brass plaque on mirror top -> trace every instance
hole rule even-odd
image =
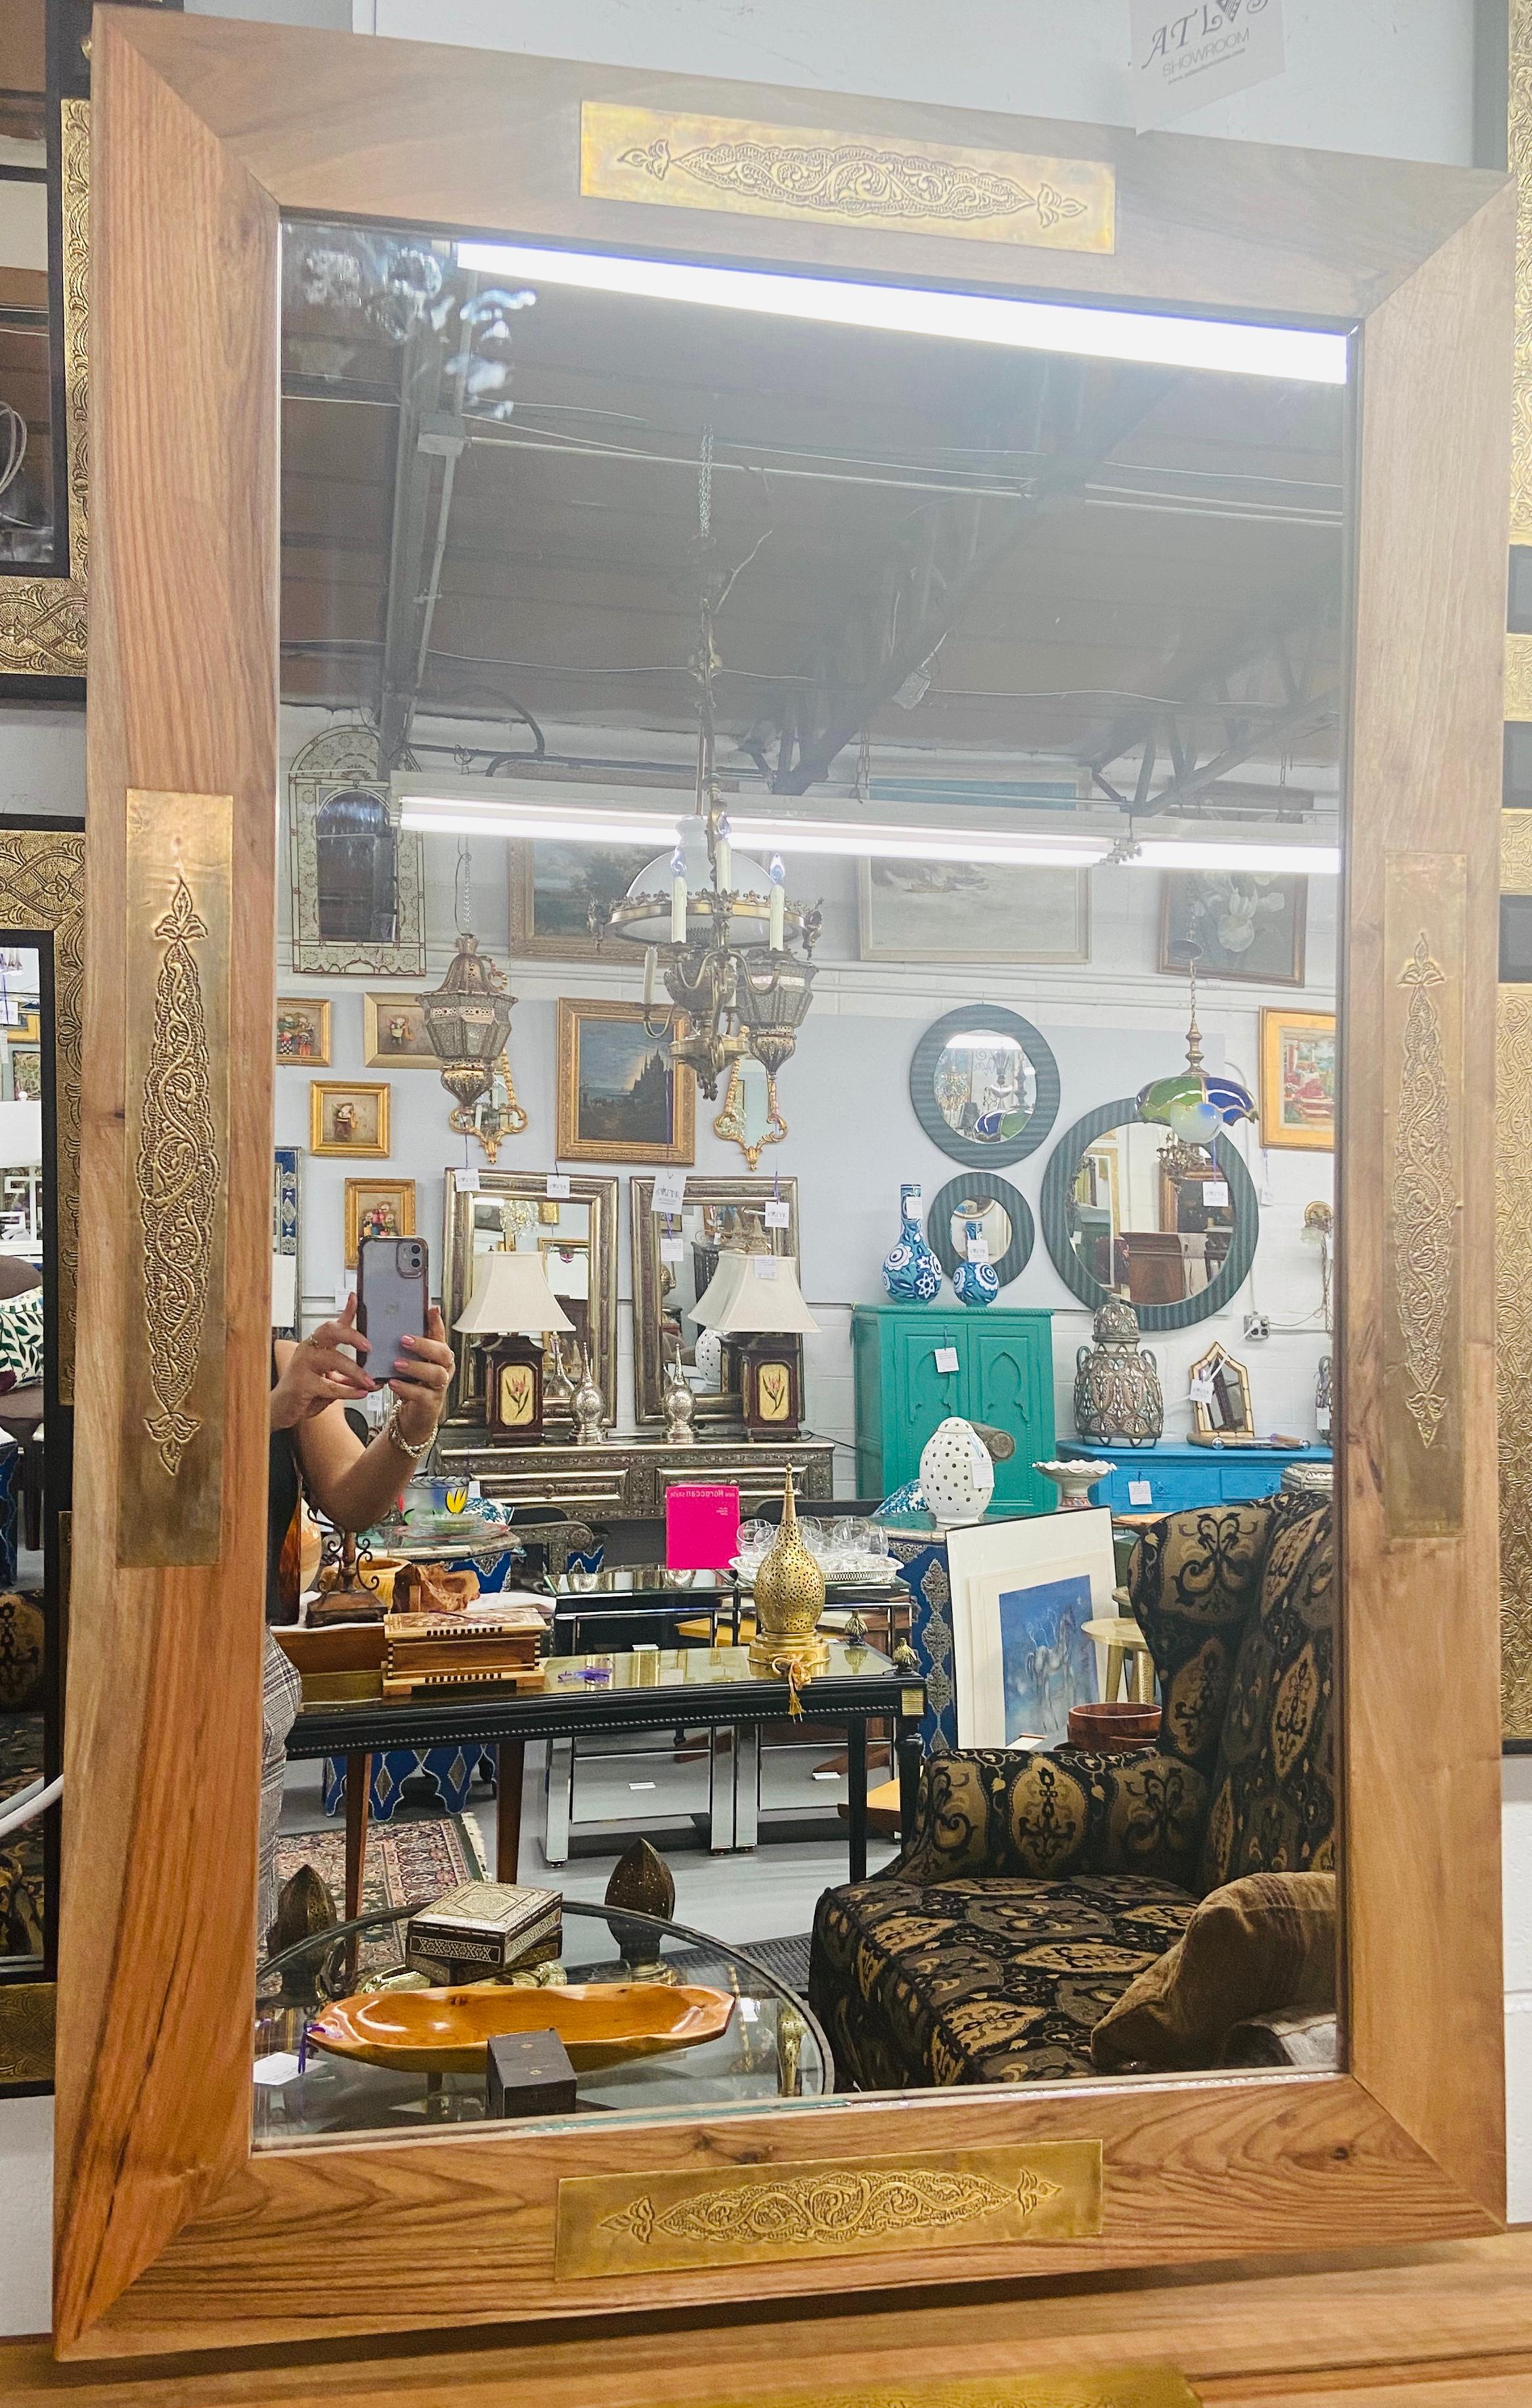
[[[1385,1204],[1383,1258],[1383,1486],[1385,1523],[1389,1537],[1407,1538],[1450,1535],[1462,1527],[1464,1449],[1461,1349],[1463,994],[1467,863],[1460,853],[1390,854],[1385,866],[1383,1054]]]
[[[792,2393],[793,2408],[1199,2408],[1200,2397],[1174,2369],[1162,2366],[1094,2366],[1061,2367],[1032,2374],[943,2377],[906,2382],[896,2378],[865,2386],[838,2384],[824,2390]],[[780,2408],[784,2394],[779,2389],[742,2397],[732,2394],[726,2408]],[[697,2408],[723,2408],[723,2403],[700,2402]]]
[[[870,2157],[835,2161],[742,2165],[683,2172],[584,2177],[559,2185],[555,2273],[560,2280],[846,2256],[1094,2237],[1101,2230],[1102,2151],[1100,2142],[1055,2142],[1016,2148],[932,2150],[911,2157]]]
[[[228,1085],[233,797],[132,790],[127,798],[125,995],[127,998],[125,1161],[129,1183],[118,1560],[125,1565],[208,1564],[217,1560],[221,1507],[224,1374],[224,1271],[229,1139]]]
[[[1107,253],[1114,250],[1115,171],[1106,163],[957,148],[917,137],[799,127],[586,101],[581,108],[580,191],[582,196],[888,231],[932,233],[1009,244]]]

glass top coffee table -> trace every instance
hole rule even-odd
[[[555,1967],[537,1970],[572,1986],[657,1979],[722,1991],[734,2000],[726,2028],[718,2038],[622,2064],[577,2071],[576,2114],[663,2108],[685,2110],[823,2094],[833,2086],[833,2062],[825,2036],[803,2000],[752,1953],[672,1921],[565,1899],[562,1954]],[[329,2053],[307,2040],[307,2027],[334,2000],[354,1995],[404,1965],[405,1926],[425,1901],[336,1926],[266,1961],[257,1971],[251,2143],[256,2148],[287,2146],[335,2132],[412,2132],[437,2124],[487,2121],[485,2074],[400,2072]],[[636,1961],[623,1961],[608,1927],[618,1920]]]

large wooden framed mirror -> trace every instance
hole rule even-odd
[[[68,1766],[70,1877],[60,1970],[58,2347],[95,2356],[916,2285],[1070,2274],[1278,2248],[1326,2249],[1492,2231],[1502,2211],[1489,1055],[1496,882],[1511,201],[1496,178],[1256,151],[839,97],[844,139],[930,145],[947,166],[1009,175],[1022,238],[800,216],[708,181],[707,136],[789,139],[801,94],[105,10],[97,21],[96,324],[97,568],[91,708],[91,994],[82,1134],[81,1470]],[[724,262],[855,284],[1056,300],[1327,337],[1347,513],[1331,530],[1346,592],[1335,712],[1343,731],[1342,989],[1335,1607],[1342,2028],[1333,2070],[991,2080],[980,2067],[890,2096],[885,2082],[738,2102],[709,2093],[501,2134],[478,2122],[251,2143],[251,1947],[265,1498],[277,726],[278,259],[284,217],[633,258]],[[1117,371],[1075,377],[1069,442],[1126,398]],[[1042,159],[1070,207],[1045,230],[1026,165]],[[175,1112],[190,1140],[185,1193],[161,1193]],[[600,340],[602,295],[538,311]],[[827,2175],[856,2201],[850,2225],[823,2220]],[[1313,1710],[1322,1656],[1297,1647],[1292,1668]],[[889,1700],[902,1730],[921,1694]],[[686,323],[700,357],[723,339]]]

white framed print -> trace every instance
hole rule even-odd
[[[1098,1700],[1096,1650],[1084,1627],[1092,1617],[1112,1615],[1115,1579],[1110,1512],[1103,1506],[958,1526],[948,1533],[958,1746],[999,1747],[1066,1742],[1070,1706]]]

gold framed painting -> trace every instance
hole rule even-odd
[[[439,1067],[427,1037],[421,996],[414,993],[388,993],[370,991],[364,995],[364,1059],[366,1067],[433,1068]]]
[[[669,1007],[647,1018],[641,1004],[560,998],[557,1024],[558,1157],[563,1160],[689,1166],[694,1161],[694,1081],[691,1068],[673,1065],[668,1042],[672,1030],[684,1027],[684,1017]]]
[[[1264,1147],[1334,1152],[1336,1138],[1337,1042],[1335,1014],[1267,1008],[1261,1011],[1260,1065],[1260,1136]]]
[[[385,1158],[390,1151],[389,1125],[391,1089],[387,1082],[335,1082],[315,1081],[310,1085],[310,1151],[317,1155]]]
[[[609,846],[520,838],[508,843],[508,897],[511,953],[517,956],[565,961],[596,960],[603,955],[590,926],[591,905],[611,906],[622,899],[653,856],[651,846]]]
[[[344,1201],[344,1261],[346,1269],[356,1268],[360,1240],[375,1237],[414,1236],[416,1227],[416,1182],[412,1180],[378,1180],[356,1178],[346,1180]]]
[[[331,1004],[327,998],[305,997],[278,997],[276,1014],[275,1058],[279,1066],[329,1067],[331,1060]]]

